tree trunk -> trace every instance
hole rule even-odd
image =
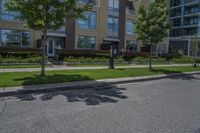
[[[46,54],[46,50],[47,36],[47,30],[45,29],[43,38],[42,43],[42,56],[41,69],[41,76],[45,76],[45,70],[46,56],[45,58]]]
[[[150,71],[152,68],[152,41],[150,44],[150,54],[149,67]]]

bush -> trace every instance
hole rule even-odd
[[[177,53],[167,53],[165,54],[160,55],[161,58],[165,58],[167,60],[165,61],[169,61],[168,62],[174,58],[179,58],[183,56]]]
[[[59,59],[60,60],[64,61],[65,58],[73,57],[78,58],[84,57],[84,59],[87,58],[97,58],[97,57],[102,59],[103,58],[108,58],[109,56],[109,51],[95,50],[62,50],[64,49],[58,51]]]
[[[16,57],[11,55],[3,56],[0,55],[0,64],[14,64],[29,63],[40,63],[41,61],[41,56],[35,56],[37,55],[31,56],[29,55],[27,58],[23,57]]]
[[[18,57],[27,58],[31,56],[36,56],[41,55],[41,49],[27,48],[1,48],[0,50],[0,54],[2,57],[6,57],[11,56]]]
[[[171,62],[176,63],[193,63],[194,62],[194,58],[193,57],[184,56],[180,57],[171,59]],[[200,63],[200,58],[198,58],[196,59],[197,63]]]
[[[101,57],[80,57],[68,56],[70,57],[65,57],[64,60],[64,62],[67,62],[71,64],[78,63],[105,63],[109,61],[109,58],[103,57],[99,58]]]

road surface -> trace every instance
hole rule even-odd
[[[200,133],[200,75],[196,75],[194,76],[180,77],[135,83],[123,84],[101,88],[97,88],[94,90],[74,91],[40,94],[23,95],[11,97],[0,98],[0,133]]]

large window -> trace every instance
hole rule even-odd
[[[108,19],[108,36],[113,37],[118,37],[119,27],[119,19],[115,17],[110,16]]]
[[[95,49],[96,41],[96,37],[88,36],[78,36],[78,49]]]
[[[11,12],[6,10],[5,4],[6,0],[0,0],[0,19],[7,20],[17,20],[17,17],[18,13],[16,12]]]
[[[85,12],[84,14],[86,18],[87,19],[83,19],[79,18],[78,21],[78,25],[80,29],[90,29],[95,30],[96,28],[96,13],[94,12]]]
[[[134,26],[134,22],[132,20],[128,20],[126,23],[126,33],[130,35],[133,35],[135,31],[134,27],[135,28]]]
[[[30,39],[31,33],[27,31],[10,30],[4,29],[0,29],[0,35],[1,35],[0,39],[2,47],[29,47],[30,45]]]
[[[118,11],[119,9],[119,0],[109,0],[109,9],[116,10]]]

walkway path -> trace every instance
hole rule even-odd
[[[77,67],[61,66],[52,66],[54,67],[50,67],[46,68],[47,71],[58,70],[83,70],[98,69],[104,69],[109,68],[105,66],[97,67]],[[4,69],[0,69],[0,73],[3,72],[27,72],[40,71],[40,68],[12,68],[8,69],[6,68],[2,68]],[[132,65],[130,66],[118,66],[115,68],[148,68],[148,65]],[[191,66],[191,64],[171,64],[169,65],[153,65],[153,67],[163,67],[178,66]]]

